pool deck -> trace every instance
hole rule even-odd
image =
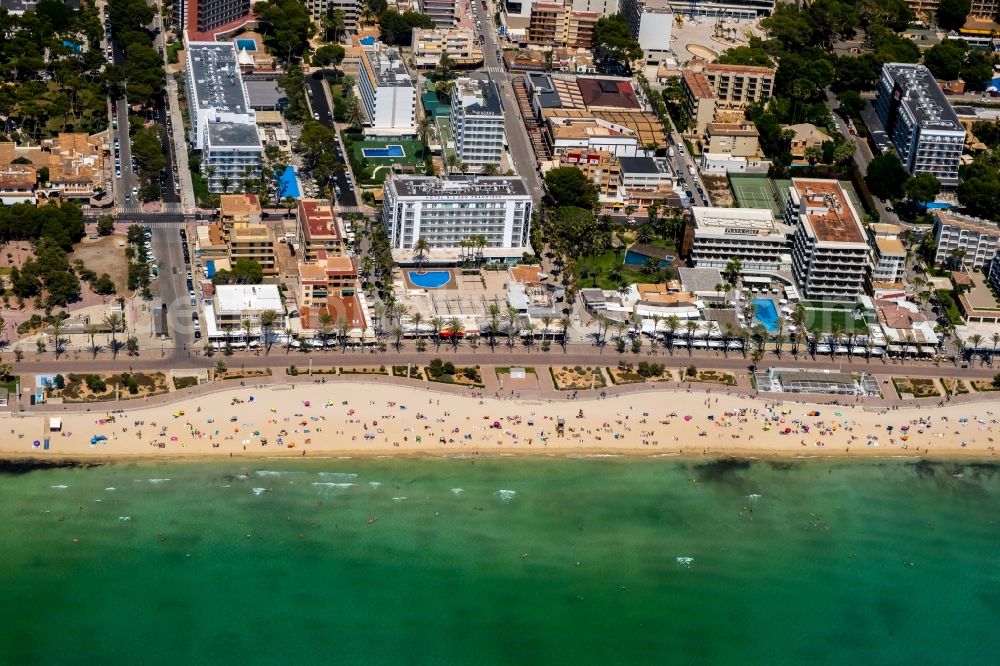
[[[454,271],[450,269],[430,269],[422,272],[425,273],[449,273],[449,280],[444,284],[437,287],[428,287],[415,284],[411,278],[411,273],[419,273],[415,270],[406,270],[402,271],[407,287],[411,289],[436,291],[443,290],[453,290],[458,289],[456,275]]]

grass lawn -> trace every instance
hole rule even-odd
[[[396,164],[413,166],[416,174],[424,174],[426,170],[425,154],[426,148],[420,140],[401,140],[397,139],[375,140],[356,140],[353,135],[348,149],[352,154],[352,166],[355,166],[355,175],[363,184],[374,185],[380,185],[385,179],[389,172],[392,165]],[[382,148],[388,145],[401,145],[405,153],[405,157],[365,157],[363,150],[367,148]],[[358,170],[357,166],[365,166]]]
[[[639,282],[650,282],[650,276],[637,270],[624,266],[621,254],[611,251],[595,257],[580,258],[575,266],[578,277],[584,268],[590,269],[591,273],[585,280],[581,280],[581,287],[590,288],[595,286],[593,271],[596,269],[599,273],[596,277],[596,286],[602,289],[609,290],[617,289],[618,283],[611,280],[608,274],[616,266],[621,267],[623,280],[628,284]]]
[[[867,325],[864,319],[858,320],[854,318],[853,310],[845,310],[831,311],[806,308],[806,330],[812,330],[814,326],[818,326],[822,332],[831,332],[834,325],[838,326],[846,333],[854,332],[863,333],[867,331]]]

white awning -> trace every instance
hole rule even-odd
[[[49,430],[55,432],[60,431],[62,426],[62,419],[59,417],[51,417],[49,420]]]

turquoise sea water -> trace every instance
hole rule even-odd
[[[0,479],[0,664],[296,664],[315,663],[430,664],[996,664],[1000,632],[1000,468],[893,463],[708,464],[667,460],[392,460],[135,465],[40,471]]]

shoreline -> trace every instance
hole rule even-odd
[[[693,390],[681,392],[650,391],[562,400],[494,398],[467,389],[462,394],[362,381],[232,387],[180,401],[154,406],[115,404],[116,410],[46,412],[0,416],[0,459],[22,460],[139,461],[432,457],[666,457],[691,460],[748,459],[879,459],[996,460],[993,431],[1000,437],[1000,422],[983,403],[889,409],[859,403],[847,405],[771,401],[734,394]],[[50,417],[62,420],[62,432],[46,432]]]

